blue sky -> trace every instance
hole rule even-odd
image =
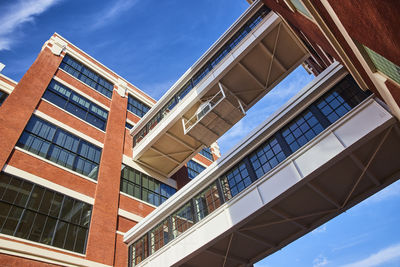
[[[33,62],[45,41],[56,31],[60,34],[86,52],[152,96],[157,100],[180,77],[235,20],[248,6],[245,0],[160,1],[150,0],[143,1],[127,0],[104,1],[100,0],[73,1],[61,0],[17,0],[0,2],[0,61],[7,65],[2,73],[18,81]],[[400,266],[400,181],[394,184],[269,257],[256,264],[257,267],[304,266],[320,267],[325,266],[366,267],[379,266]],[[250,110],[244,120],[241,121],[219,140],[222,152],[226,152],[312,79],[302,68],[298,68],[271,92]]]

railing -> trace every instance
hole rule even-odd
[[[347,76],[305,109],[301,113],[278,130],[267,140],[260,145],[222,175],[216,179],[209,185],[179,208],[138,240],[129,246],[129,265],[134,266],[142,261],[211,213],[224,203],[230,200],[258,179],[270,171],[296,151],[303,146],[336,121],[367,98],[370,93],[362,91],[350,76]]]
[[[220,90],[209,100],[206,102],[200,105],[199,109],[191,118],[187,120],[184,117],[182,120],[184,128],[184,133],[187,134],[193,126],[212,110],[215,106],[219,104],[226,96],[224,91]]]
[[[188,82],[183,85],[179,91],[172,98],[167,104],[163,106],[159,112],[155,114],[152,118],[133,138],[133,147],[135,147],[149,132],[153,130],[158,123],[165,118],[168,113],[201,81],[206,77],[209,72],[217,66],[220,61],[245,37],[257,26],[270,11],[267,7],[263,6],[228,40],[219,50],[218,50],[210,60],[205,63],[203,67],[190,78]]]

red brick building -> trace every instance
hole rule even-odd
[[[153,105],[156,101],[146,94],[57,34],[54,34],[44,45],[36,60],[18,83],[0,75],[1,106],[0,111],[0,159],[2,170],[0,177],[1,199],[0,266],[44,266],[48,265],[83,266],[126,266],[128,250],[121,236],[189,180],[187,168],[181,169],[175,178],[166,178],[132,161],[132,138],[129,131]],[[199,171],[211,164],[215,155],[207,148],[190,161]]]

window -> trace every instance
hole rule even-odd
[[[95,104],[84,97],[80,95],[63,85],[53,80],[52,80],[44,94],[43,98],[65,110],[89,123],[94,126],[104,131],[106,129],[106,125],[108,116],[108,111]]]
[[[157,180],[134,169],[123,164],[121,174],[121,191],[129,195],[145,201],[153,205],[158,206],[175,193],[176,189],[165,184],[160,182]]]
[[[216,209],[220,206],[221,206],[222,202],[219,195],[217,187],[216,182],[215,182],[209,186],[205,189],[199,194],[195,197],[193,199],[194,205],[194,209],[196,213],[196,221],[199,221],[205,217]]]
[[[113,88],[113,84],[109,82],[96,73],[74,59],[69,56],[70,55],[65,55],[61,64],[60,63],[60,68],[67,72],[81,81],[107,97],[110,98],[112,97]]]
[[[364,49],[377,70],[380,71],[387,76],[392,79],[399,84],[400,84],[400,67],[387,59],[369,48],[365,46],[363,46]]]
[[[301,114],[302,115],[297,116],[295,120],[290,123],[286,127],[282,129],[282,135],[289,146],[292,152],[296,151],[317,135],[324,129],[320,123],[311,111],[307,110]]]
[[[194,220],[193,207],[191,203],[192,202],[188,202],[171,216],[173,238],[177,237],[178,236],[194,225]]]
[[[169,233],[170,233],[168,224],[168,220],[164,220],[164,221],[150,231],[150,252],[153,253],[160,249],[161,248],[166,244],[169,242]]]
[[[8,94],[2,91],[0,91],[0,107],[2,104],[8,96]]]
[[[142,117],[149,111],[150,107],[146,105],[134,97],[130,95],[128,95],[128,104],[127,109],[135,114],[140,117]]]
[[[248,171],[245,163],[240,163],[226,174],[225,177],[224,183],[228,183],[231,193],[232,197],[234,196],[250,185],[252,182]]]
[[[202,155],[211,161],[214,161],[214,159],[210,148],[208,147],[207,147],[203,149],[198,153]]]
[[[281,162],[304,145],[311,140],[330,125],[364,100],[371,93],[362,91],[357,85],[353,79],[348,75],[291,121],[289,122],[262,144],[252,153],[220,177],[221,189],[224,195],[225,199],[230,199],[250,185],[250,184],[274,168]]]
[[[192,160],[189,160],[187,164],[188,171],[188,175],[190,179],[192,179],[194,178],[203,171],[203,170],[207,168],[203,166],[196,162]]]
[[[53,246],[80,253],[85,253],[92,209],[92,206],[83,202],[35,184],[1,172],[0,177],[0,233],[13,236],[44,244]]]
[[[129,124],[131,123],[126,122],[125,127],[129,129],[129,130],[133,128],[133,125]]]
[[[358,87],[354,80],[349,76],[347,76],[335,86],[335,90],[332,90],[324,94],[315,104],[321,112],[329,121],[331,124],[344,115],[353,108],[364,100],[370,93],[359,90],[354,90]]]
[[[289,0],[295,9],[304,15],[311,19],[313,19],[312,15],[310,14],[304,5],[301,1],[302,0]]]
[[[69,133],[64,130],[53,125],[35,116],[32,116],[16,145],[20,147],[67,168],[87,176],[97,181],[98,168],[101,155],[101,149]]]
[[[279,163],[285,159],[286,157],[279,144],[276,138],[272,138],[266,142],[253,153],[250,157],[250,161],[258,179],[273,168]]]
[[[144,236],[129,247],[129,253],[130,258],[133,263],[133,265],[135,265],[139,263],[148,257],[149,253],[148,248],[148,236],[146,235]]]

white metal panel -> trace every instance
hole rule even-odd
[[[388,121],[392,116],[381,106],[377,103],[371,99],[371,104],[364,107],[362,111],[358,112],[351,120],[351,122],[347,121],[340,127],[334,131],[334,132],[345,146],[347,147],[349,146],[378,126]],[[356,131],[353,129],[357,129]]]
[[[281,169],[276,172],[269,178],[268,178],[258,185],[258,189],[262,198],[264,204],[271,201],[277,197],[289,187],[294,185],[302,179],[292,162],[290,164],[284,165]]]
[[[333,133],[330,133],[321,140],[318,140],[311,148],[307,150],[298,157],[294,161],[298,167],[303,177],[308,175],[317,169],[339,153],[344,150],[344,147]]]

